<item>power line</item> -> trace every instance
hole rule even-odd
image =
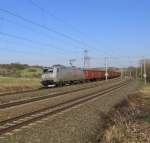
[[[46,52],[48,51],[43,50],[42,53],[40,49],[40,53],[38,50],[31,51],[26,49],[27,50],[21,50],[23,49],[19,48],[19,50],[15,48],[14,50],[13,46],[14,46],[18,45],[16,46],[20,47],[19,45],[19,44],[12,42],[11,43],[11,48],[7,47],[9,46],[5,47],[7,46],[2,47],[2,46],[0,47],[4,49],[4,51],[9,51],[10,52],[11,51],[17,53],[26,54],[24,55],[29,54],[33,56],[33,54],[39,54],[40,55],[44,52],[48,53]],[[9,41],[5,39],[4,40],[3,42],[8,43],[9,43]],[[22,46],[24,43],[21,43],[21,47]],[[26,43],[24,46],[25,47],[27,47]],[[36,47],[31,47],[34,48],[38,48]]]
[[[7,18],[1,17],[0,16],[0,20],[3,21],[7,22],[8,23],[14,24],[18,26],[26,29],[29,30],[33,31],[33,29],[24,25],[21,24],[17,22],[15,22]]]
[[[0,17],[0,20],[5,21],[8,23],[14,24],[22,28],[24,28],[28,30],[30,30],[30,32],[33,32],[33,29],[25,25],[23,25],[17,22],[15,22],[9,19],[3,18],[5,17]],[[42,34],[41,33],[41,32],[34,31],[34,32]],[[48,37],[47,34],[44,34],[44,36]],[[72,52],[78,52],[73,50],[72,50]],[[61,42],[65,42],[63,41],[61,40]],[[75,48],[74,46],[73,48]],[[77,48],[76,47],[76,49],[77,49]]]
[[[47,43],[43,43],[38,41],[30,40],[32,39],[27,39],[27,38],[15,35],[3,32],[0,31],[0,35],[6,36],[9,37],[14,38],[18,40],[21,40],[29,42],[35,44],[42,45],[43,48],[43,46],[47,47],[51,46],[51,48],[53,48],[58,51],[57,47],[54,46],[54,45]],[[61,52],[65,53],[67,53],[63,51],[65,50],[61,50]],[[60,50],[59,51],[60,53]]]
[[[78,29],[69,23],[60,18],[53,14],[49,12],[35,2],[33,1],[35,0],[26,0],[35,7],[39,9],[44,13],[51,17],[52,17],[56,20],[62,23],[66,24],[70,26],[75,30],[79,32],[78,33],[82,34],[83,36],[83,33],[81,31],[77,30]],[[93,47],[91,46],[90,46],[83,41],[81,40],[83,44],[86,48],[89,47],[90,47],[93,49],[99,52],[103,52],[102,51],[94,47],[95,48],[92,48]],[[106,54],[107,53],[103,54],[106,55]]]
[[[37,26],[41,28],[54,33],[58,35],[73,41],[79,44],[83,44],[81,45],[85,46],[83,42],[70,36],[65,34],[61,32],[59,32],[50,28],[46,26],[33,21],[22,16],[17,14],[5,9],[0,8],[0,12],[1,11],[8,14],[18,18],[33,25]]]
[[[27,0],[30,4],[39,9],[44,13],[56,20],[66,25],[67,24],[68,25],[74,30],[80,34],[83,35],[83,34],[84,33],[79,30],[74,26],[68,22],[64,20],[61,18],[60,18],[52,13],[49,12],[45,9],[35,2],[33,1],[35,0]]]
[[[70,36],[65,34],[66,33],[62,33],[52,29],[53,28],[50,28],[42,24],[40,24],[29,19],[15,13],[5,9],[0,8],[0,12],[1,11],[8,14],[18,18],[26,22],[41,28],[56,34],[60,36],[70,40],[74,42],[83,46],[84,47],[81,47],[84,51],[86,46],[86,49],[88,47],[92,47],[90,48],[97,50],[95,51],[103,52],[99,50],[100,49],[94,48],[85,43],[84,41],[76,39]]]

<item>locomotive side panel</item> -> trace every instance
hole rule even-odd
[[[84,76],[83,71],[81,69],[75,68],[66,67],[64,68],[60,68],[58,73],[57,76],[57,80],[61,82],[67,82],[71,81],[84,80],[85,79]]]
[[[47,68],[43,70],[42,79],[41,83],[45,86],[51,85],[54,84],[52,85],[56,85],[72,82],[77,81],[81,81],[85,80],[85,79],[84,75],[83,70],[82,70],[78,68],[73,67],[57,66],[52,66],[54,67]]]

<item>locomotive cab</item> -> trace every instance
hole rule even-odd
[[[57,68],[52,67],[50,68],[44,68],[43,71],[42,75],[42,79],[41,83],[45,86],[54,85],[55,83],[56,76],[57,72]]]

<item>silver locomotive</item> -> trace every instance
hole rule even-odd
[[[69,83],[80,82],[84,81],[85,77],[84,78],[84,73],[82,69],[74,67],[68,67],[61,65],[54,65],[54,66],[46,68],[43,69],[42,77],[42,81],[41,82],[43,86],[47,86],[56,85],[56,86],[65,84]]]

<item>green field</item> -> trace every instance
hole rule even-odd
[[[41,87],[40,81],[41,79],[42,67],[36,66],[32,66],[19,64],[15,63],[16,64],[4,64],[0,65],[0,93],[9,92],[22,91],[26,90],[30,90],[35,89]]]
[[[42,71],[42,69],[38,68],[29,68],[22,70],[20,73],[21,77],[30,78],[40,78]]]
[[[41,76],[42,71],[42,67],[38,66],[32,66],[19,64],[15,63],[15,64],[13,63],[11,64],[1,64],[0,67],[0,76],[3,77],[10,77],[25,78],[40,78]]]

